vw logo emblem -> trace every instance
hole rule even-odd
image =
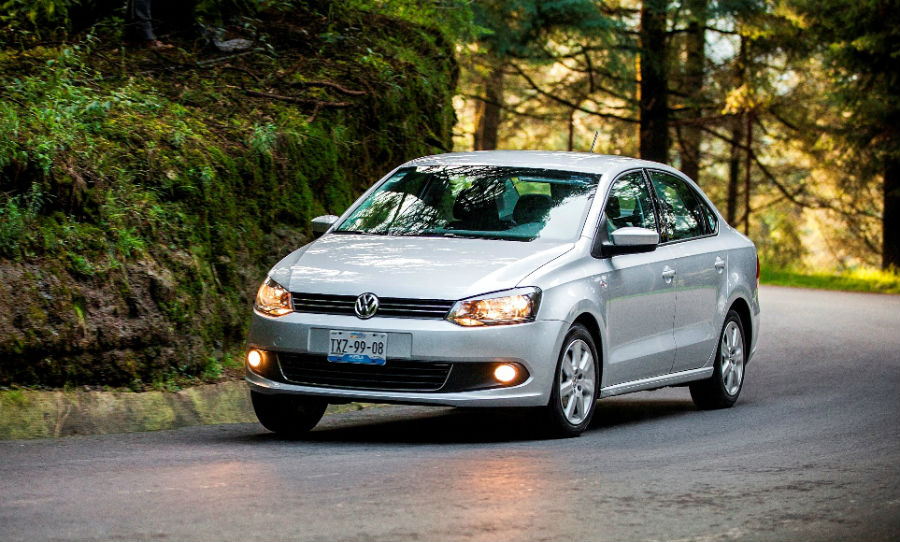
[[[379,300],[375,294],[369,292],[359,295],[356,301],[354,308],[356,316],[362,319],[368,319],[375,315],[379,307]]]

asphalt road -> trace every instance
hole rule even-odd
[[[743,394],[733,410],[697,412],[683,387],[602,400],[592,426],[580,439],[530,441],[527,419],[505,413],[391,406],[326,417],[308,441],[280,440],[254,424],[209,426],[162,432],[0,443],[0,540],[150,539],[207,540],[416,540],[900,540],[900,297],[762,288],[763,326],[759,351],[749,366]]]

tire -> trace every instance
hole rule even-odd
[[[695,405],[702,410],[722,409],[732,407],[737,400],[742,388],[745,370],[746,350],[746,342],[743,324],[739,316],[734,310],[730,310],[727,314],[722,330],[716,354],[713,375],[708,379],[690,384],[690,392]]]
[[[320,421],[328,404],[326,400],[315,397],[291,395],[272,395],[251,391],[251,400],[256,415],[261,424],[267,429],[282,436],[295,437],[304,435]]]
[[[547,419],[547,429],[550,436],[565,438],[578,436],[588,427],[594,414],[600,379],[599,361],[594,340],[586,328],[579,324],[574,324],[566,335],[558,360],[550,399],[545,411]]]

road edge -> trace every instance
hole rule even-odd
[[[242,381],[229,381],[220,383],[197,386],[174,392],[152,391],[147,392],[63,390],[44,391],[28,390],[0,390],[0,440],[29,439],[164,430],[196,425],[256,422],[247,385]],[[343,405],[329,405],[328,413],[358,410],[368,406],[359,402]]]

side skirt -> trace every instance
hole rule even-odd
[[[711,377],[715,369],[710,366],[661,376],[633,381],[602,388],[600,392],[600,398],[608,397],[632,392],[641,391],[682,384],[706,379]]]

